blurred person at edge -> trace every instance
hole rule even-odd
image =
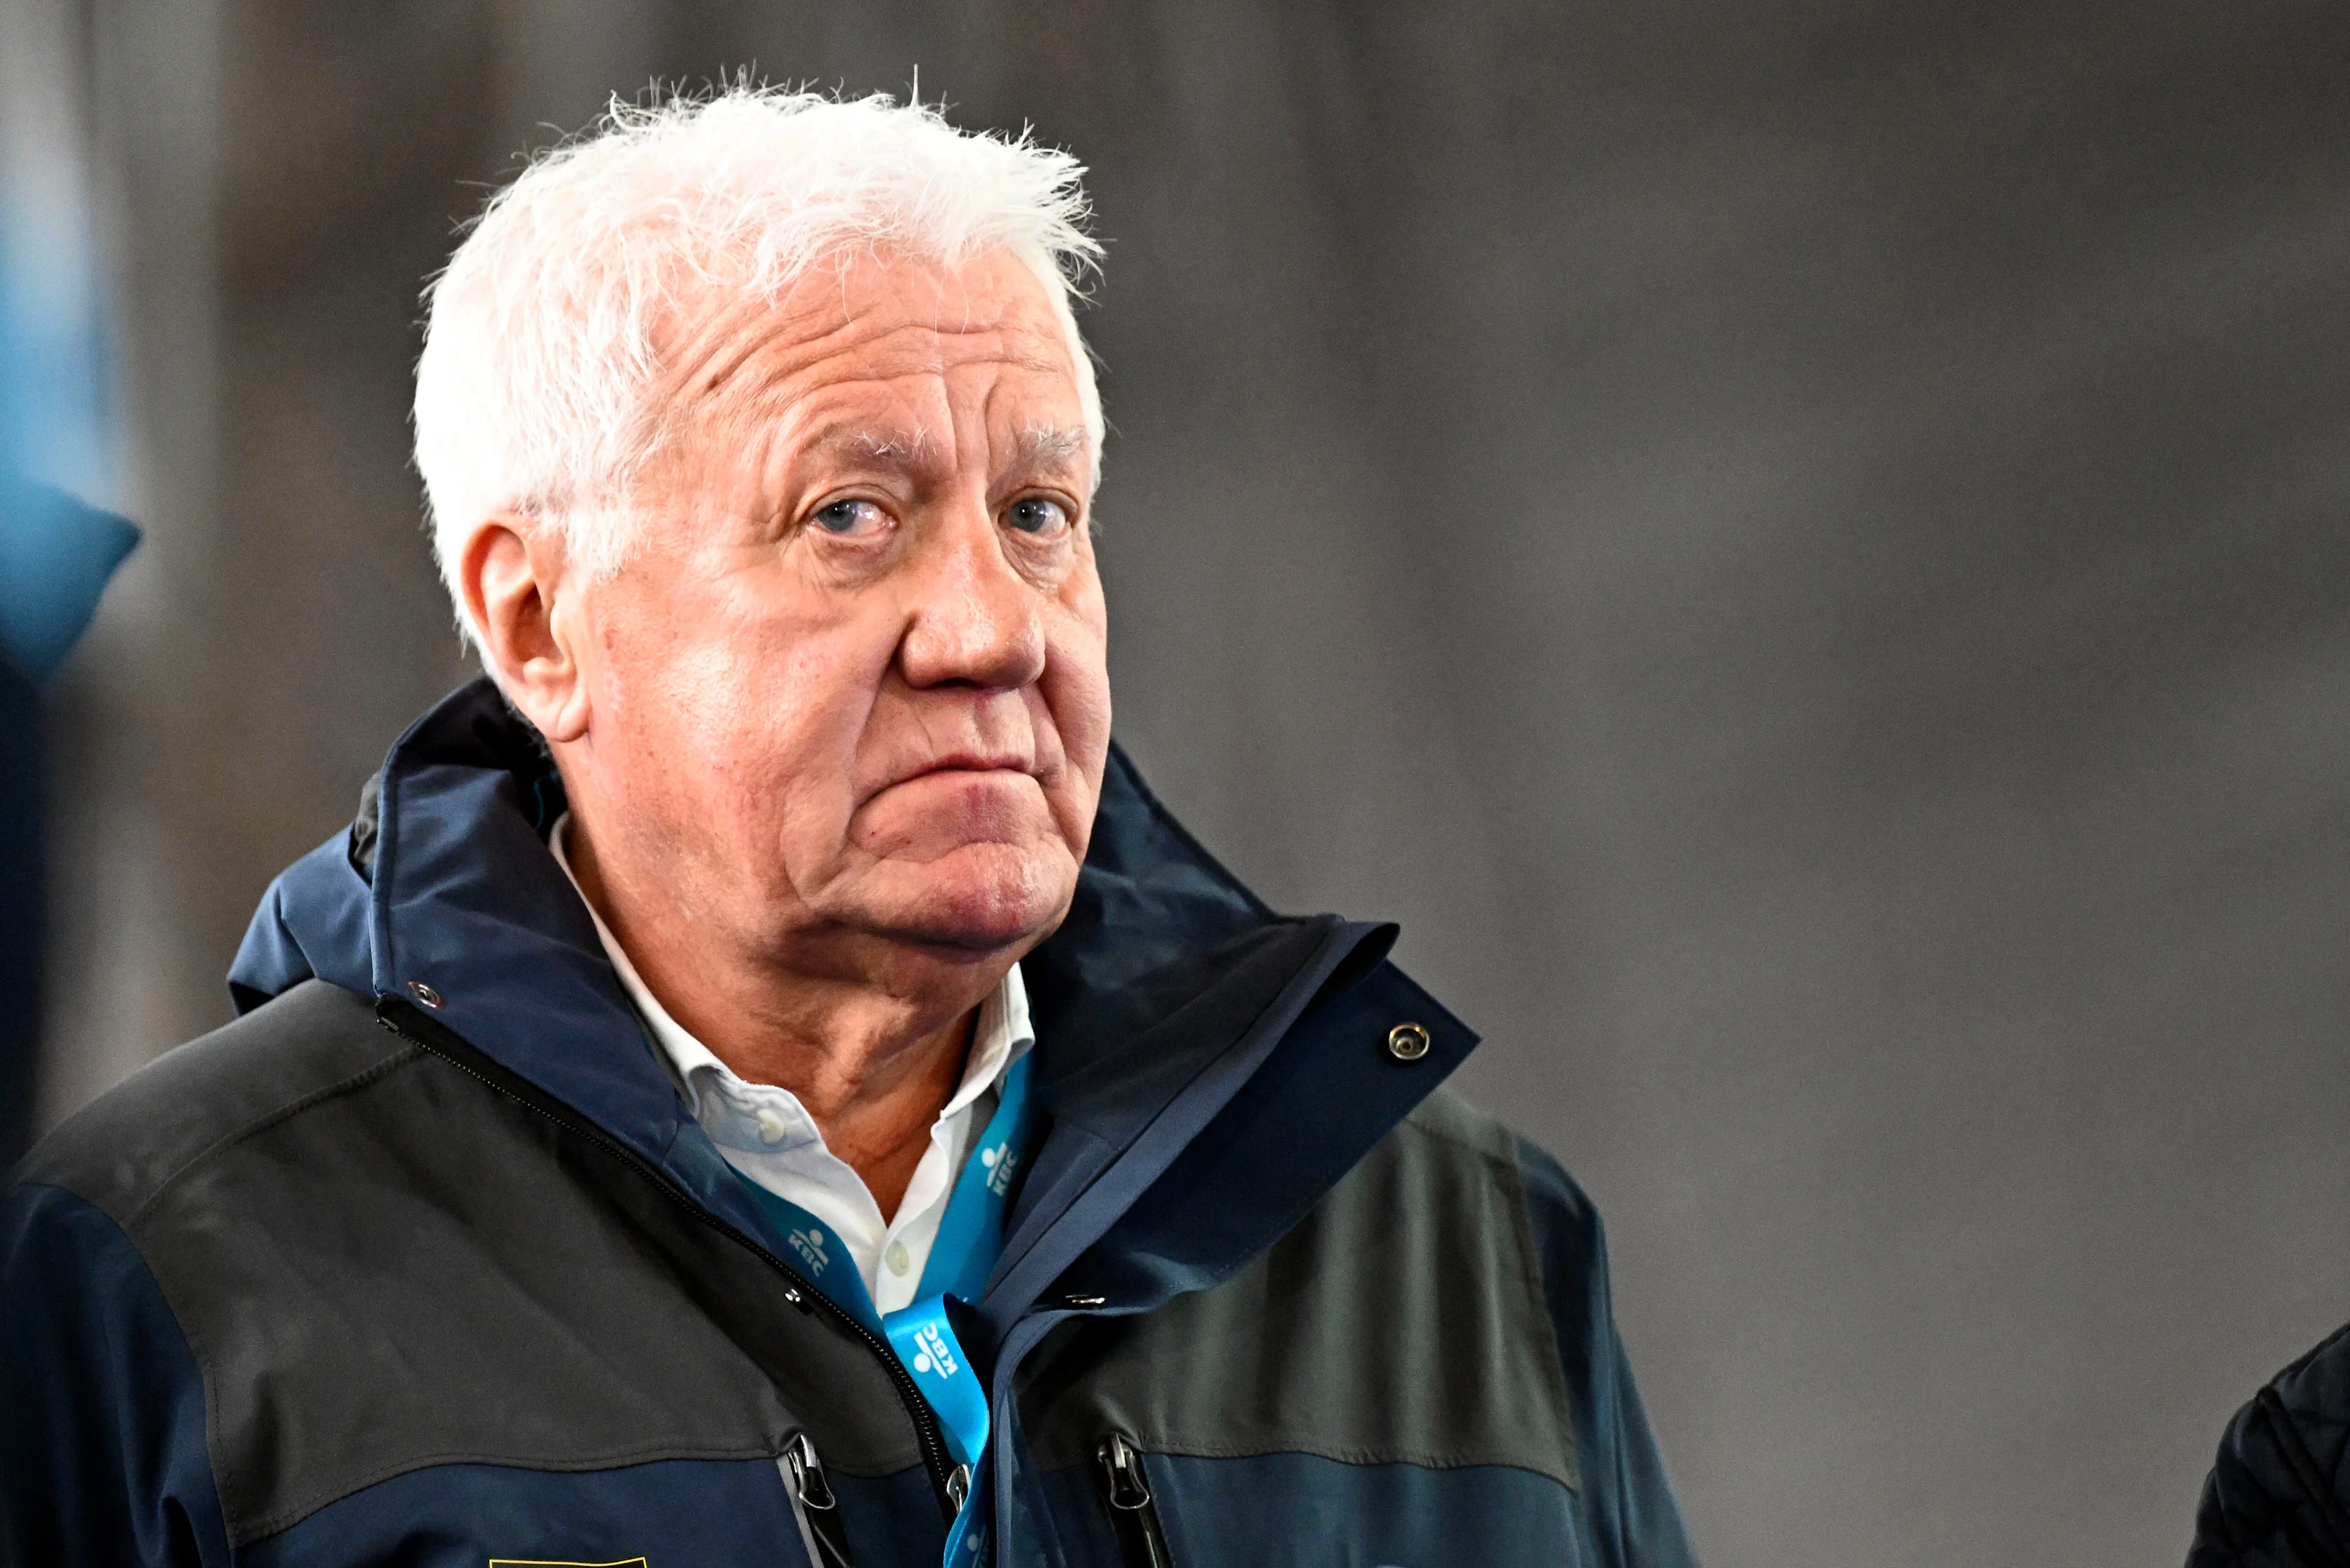
[[[2202,1494],[2187,1568],[2337,1568],[2350,1562],[2350,1325],[2345,1325],[2282,1371],[2244,1405],[2228,1425]]]
[[[1439,1086],[1474,1036],[1388,961],[1392,926],[1273,914],[1171,818],[1110,740],[1105,614],[1089,520],[1104,427],[1069,289],[1095,256],[1074,161],[1025,140],[962,134],[921,107],[742,88],[629,110],[530,168],[493,201],[433,289],[415,428],[443,573],[488,673],[416,721],[362,793],[359,817],[271,886],[230,974],[240,1020],[166,1056],[61,1127],[21,1167],[0,1227],[0,1505],[12,1563],[1230,1563],[1685,1565],[1693,1557],[1612,1322],[1598,1218],[1557,1164]]]

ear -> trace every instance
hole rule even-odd
[[[498,514],[484,522],[470,537],[460,558],[459,578],[467,610],[480,636],[485,661],[511,702],[553,743],[577,740],[588,729],[589,701],[578,652],[583,634],[577,589],[558,535],[519,515]]]

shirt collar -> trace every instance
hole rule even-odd
[[[775,1150],[821,1139],[821,1133],[795,1096],[779,1086],[745,1082],[672,1017],[650,990],[583,890],[579,895],[619,981],[660,1051],[692,1115],[722,1147]],[[1017,962],[982,1002],[962,1079],[936,1118],[941,1123],[958,1115],[984,1094],[998,1088],[1006,1072],[1035,1044],[1025,986]],[[566,855],[569,818],[567,812],[550,828],[548,848],[576,890],[579,888]]]

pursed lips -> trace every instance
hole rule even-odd
[[[891,781],[885,788],[926,777],[952,773],[1003,773],[1032,776],[1035,771],[1027,757],[1013,754],[953,753],[931,760]]]
[[[1026,755],[1008,750],[1001,753],[972,751],[950,753],[932,757],[882,775],[879,781],[858,789],[853,809],[860,812],[899,788],[931,779],[969,774],[980,788],[988,787],[979,781],[1030,778],[1040,791],[1045,784],[1035,763]]]

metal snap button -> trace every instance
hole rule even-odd
[[[421,981],[413,980],[407,983],[409,989],[419,1002],[429,1009],[439,1010],[443,1006],[442,997],[432,986]]]
[[[1387,1047],[1390,1054],[1399,1061],[1417,1061],[1427,1054],[1431,1042],[1429,1031],[1418,1023],[1406,1023],[1396,1025],[1389,1033],[1387,1041]]]

